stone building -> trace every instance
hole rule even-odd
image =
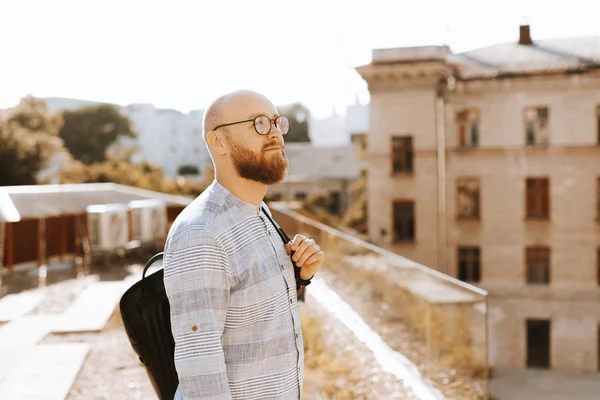
[[[454,55],[447,46],[433,46],[374,50],[372,63],[356,68],[368,84],[371,95],[370,124],[367,159],[369,184],[369,233],[371,242],[489,291],[489,363],[496,368],[547,368],[570,371],[598,371],[600,356],[600,37],[533,41],[528,26],[520,26],[518,41],[488,47]]]

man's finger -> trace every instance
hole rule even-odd
[[[299,261],[302,255],[306,250],[306,249],[315,244],[314,240],[310,239],[304,239],[300,244],[295,251],[294,255],[292,259],[295,261]]]
[[[307,239],[305,236],[297,234],[293,239],[291,243],[291,249],[295,251],[295,249],[296,251],[303,241]]]
[[[309,258],[320,251],[321,251],[318,245],[315,244],[310,246],[305,249],[298,260],[297,264],[300,265],[304,265]]]
[[[324,261],[325,257],[325,253],[321,250],[319,250],[319,251],[313,254],[308,258],[307,258],[303,264],[307,266],[309,266],[313,264],[318,262],[322,263]]]

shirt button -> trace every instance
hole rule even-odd
[[[297,340],[299,336],[298,334],[295,335],[296,337]]]
[[[192,329],[192,331],[196,332],[198,328],[197,327],[196,325],[193,325],[191,329]]]
[[[281,270],[284,270],[284,265],[281,265]]]
[[[268,231],[268,235],[271,236],[271,231]]]
[[[293,304],[293,300],[291,298],[290,300],[290,304]]]

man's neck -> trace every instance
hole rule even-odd
[[[229,173],[220,173],[215,170],[215,178],[217,182],[237,197],[246,202],[255,205],[259,207],[267,192],[268,186],[259,182],[253,181],[239,177],[237,174]]]

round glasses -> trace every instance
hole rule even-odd
[[[274,121],[265,115],[261,115],[252,119],[230,123],[218,125],[212,130],[216,130],[219,128],[243,123],[252,122],[255,130],[258,134],[263,135],[268,135],[271,131],[273,122],[275,125],[281,132],[284,136],[289,130],[289,121],[287,117],[283,116],[278,116]]]

